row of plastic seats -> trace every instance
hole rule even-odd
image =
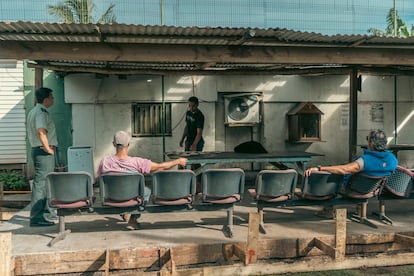
[[[264,207],[278,207],[286,205],[294,206],[303,205],[329,205],[350,204],[355,203],[360,204],[359,213],[353,215],[353,219],[373,227],[377,227],[367,219],[367,209],[368,199],[376,197],[380,200],[380,211],[375,214],[384,222],[392,224],[392,220],[385,215],[385,201],[391,199],[414,198],[413,183],[414,173],[407,169],[400,166],[388,177],[378,177],[368,176],[361,173],[355,174],[349,177],[348,181],[344,184],[344,176],[332,174],[327,172],[314,172],[309,176],[305,176],[302,181],[303,185],[300,189],[296,188],[298,174],[295,170],[291,169],[279,171],[262,171],[257,175],[255,188],[247,190],[256,201],[258,210],[261,215],[261,231],[265,232],[263,221],[263,211]]]
[[[398,190],[403,189],[412,182],[412,173],[400,167],[389,177],[368,177],[360,174],[356,174],[352,176],[343,190],[342,180],[343,176],[334,175],[324,172],[312,173],[310,177],[305,177],[302,182],[304,187],[298,192],[296,188],[298,174],[294,169],[282,170],[264,170],[259,172],[256,178],[255,188],[247,190],[255,201],[263,219],[263,207],[278,207],[294,201],[297,205],[303,204],[303,200],[320,201],[326,202],[336,197],[340,193],[344,196],[361,200],[362,210],[359,216],[360,222],[366,223],[366,211],[367,199],[379,195],[384,187],[394,187],[399,185]],[[245,178],[243,169],[237,168],[229,169],[209,169],[202,174],[202,190],[198,195],[198,201],[195,201],[196,187],[196,176],[192,170],[171,170],[155,172],[152,176],[152,204],[158,206],[184,206],[188,209],[207,210],[210,205],[222,204],[228,211],[228,222],[223,228],[226,235],[232,237],[233,213],[233,205],[241,200],[243,195]],[[93,206],[93,179],[87,172],[60,172],[47,175],[47,194],[49,205],[59,209],[73,209]],[[107,174],[100,177],[100,190],[102,205],[119,208],[134,208],[142,212],[150,207],[145,205],[145,177],[141,174]],[[64,215],[59,215],[61,227],[60,233],[64,231]],[[65,214],[58,210],[58,214]],[[264,232],[263,221],[261,225]]]
[[[100,192],[102,204],[105,208],[100,208],[101,213],[116,208],[121,213],[127,211],[154,212],[166,210],[158,207],[163,206],[193,210],[210,210],[211,208],[227,210],[227,222],[223,227],[223,231],[227,237],[232,237],[233,217],[233,206],[243,198],[245,175],[243,170],[238,168],[229,168],[227,169],[210,169],[202,174],[202,192],[198,194],[199,200],[195,203],[196,185],[196,176],[192,170],[169,170],[152,173],[152,205],[147,206],[145,200],[145,179],[143,175],[138,173],[112,174],[105,174],[100,177]],[[94,204],[93,183],[92,176],[86,172],[54,172],[47,175],[46,183],[48,204],[58,210],[60,228],[59,233],[49,244],[51,246],[59,240],[63,239],[71,231],[65,230],[65,215],[71,214],[68,209],[73,210],[85,208],[90,208],[91,212],[99,208]]]

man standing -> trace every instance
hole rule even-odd
[[[204,125],[204,116],[202,112],[198,109],[199,101],[197,97],[193,96],[188,99],[188,110],[186,113],[186,125],[181,139],[179,144],[182,148],[185,139],[185,151],[203,151],[204,141],[202,136]]]
[[[50,226],[55,224],[51,220],[56,218],[55,210],[51,208],[47,205],[46,190],[46,175],[54,171],[55,165],[55,151],[58,144],[56,134],[55,125],[49,114],[48,108],[52,106],[54,102],[54,98],[51,89],[45,87],[41,87],[35,91],[35,95],[37,103],[33,109],[29,113],[27,119],[27,129],[28,139],[32,149],[32,156],[34,164],[35,173],[33,183],[31,199],[30,222],[30,226]]]
[[[131,139],[131,135],[124,131],[117,131],[114,136],[113,141],[113,146],[115,147],[116,151],[115,155],[105,157],[100,161],[97,174],[99,178],[102,174],[115,173],[127,173],[136,172],[146,174],[157,171],[170,169],[174,166],[186,166],[187,158],[180,158],[170,161],[159,163],[154,162],[148,159],[139,157],[132,157],[128,155],[128,151]],[[124,220],[128,221],[128,225],[134,229],[138,228],[136,219],[140,216],[129,216],[129,214],[123,214],[122,216]],[[149,201],[151,190],[147,187],[145,187],[144,201]]]

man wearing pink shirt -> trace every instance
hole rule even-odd
[[[99,178],[102,174],[115,173],[132,173],[136,172],[144,174],[162,170],[166,170],[178,165],[185,167],[187,160],[186,158],[180,158],[170,161],[159,163],[154,162],[148,159],[137,157],[132,157],[128,155],[128,151],[131,139],[131,135],[124,131],[117,131],[114,136],[113,145],[116,149],[115,155],[105,157],[100,161],[97,174]],[[137,221],[136,223],[137,216],[130,216],[128,224],[136,229]],[[151,190],[147,187],[145,187],[145,201],[148,201],[151,193]],[[127,220],[128,215],[123,215],[123,219]]]

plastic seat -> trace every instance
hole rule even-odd
[[[223,225],[223,231],[226,236],[231,238],[233,235],[232,228],[233,230],[233,214],[234,204],[240,201],[244,192],[245,174],[243,170],[239,168],[224,168],[220,169],[207,169],[202,175],[202,193],[199,195],[201,203],[220,207],[221,208],[227,209],[227,225]]]
[[[367,225],[372,227],[377,228],[377,226],[368,220],[366,215],[367,209],[368,199],[378,196],[381,192],[388,177],[380,176],[371,176],[365,175],[361,173],[357,173],[350,176],[348,181],[345,186],[345,188],[341,195],[348,198],[357,199],[365,199],[364,203],[359,203],[360,207],[357,212],[352,215],[351,219],[358,221],[359,223],[363,223]]]
[[[127,173],[123,174],[117,173],[107,174],[101,175],[100,180],[100,192],[102,201],[102,205],[130,209],[132,209],[128,207],[134,207],[138,208],[145,205],[144,194],[145,196],[145,179],[143,175],[139,173]]]
[[[402,199],[410,197],[413,190],[413,183],[414,173],[408,169],[401,166],[398,166],[394,172],[389,176],[379,197],[379,212],[373,212],[374,215],[380,219],[383,223],[392,224],[393,222],[390,218],[386,216],[385,211],[385,201],[391,199]]]
[[[154,204],[161,205],[168,205],[172,206],[183,205],[187,206],[187,208],[191,208],[191,204],[193,203],[195,191],[196,191],[196,176],[194,172],[190,170],[167,170],[163,171],[154,172],[152,176],[153,194],[152,200]]]
[[[309,176],[305,176],[303,183],[304,183],[302,193],[301,191],[300,197],[304,199],[313,200],[327,200],[335,198],[340,191],[342,184],[343,175],[336,175],[326,172],[316,171],[318,172],[314,172]]]
[[[93,203],[93,178],[88,172],[51,172],[46,177],[47,201],[50,207],[57,208],[59,219],[59,234],[47,245],[52,246],[57,242],[64,239],[70,232],[70,230],[65,230],[65,216],[61,209],[73,209],[77,210],[81,208],[91,208]]]
[[[281,206],[289,200],[293,198],[297,181],[298,174],[296,170],[292,169],[286,170],[263,170],[258,173],[256,177],[255,189],[248,189],[249,194],[253,197],[256,202],[257,207],[260,215],[260,230],[262,233],[266,233],[263,220],[263,211],[264,207],[276,207]]]

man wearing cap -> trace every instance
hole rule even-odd
[[[54,171],[55,165],[55,151],[58,144],[56,134],[55,125],[49,114],[48,108],[52,106],[54,102],[54,98],[51,89],[45,87],[41,87],[35,91],[35,95],[37,103],[33,109],[29,113],[27,119],[27,133],[29,142],[32,149],[32,155],[35,173],[33,183],[31,199],[30,222],[30,226],[49,226],[54,225],[53,219],[57,218],[56,211],[48,206],[46,196],[46,175]]]
[[[363,154],[355,158],[353,162],[344,165],[326,166],[321,166],[310,168],[304,174],[308,176],[315,171],[324,171],[336,174],[343,174],[341,175],[353,174],[361,172],[369,176],[389,176],[396,168],[398,164],[398,160],[396,158],[390,151],[386,150],[387,138],[383,130],[372,130],[367,137],[368,144],[367,149],[363,149]]]
[[[131,139],[131,135],[124,131],[117,131],[114,136],[113,141],[113,145],[116,149],[115,155],[105,157],[100,161],[97,174],[99,178],[102,174],[113,173],[121,173],[136,172],[144,174],[162,170],[166,170],[178,165],[185,167],[187,160],[186,158],[180,158],[170,161],[159,163],[154,162],[148,159],[137,157],[132,157],[128,155],[128,151]],[[136,228],[136,216],[131,216],[129,220],[128,224]],[[151,190],[147,187],[145,187],[145,201],[148,201],[151,193]],[[128,216],[122,216],[125,218]]]

